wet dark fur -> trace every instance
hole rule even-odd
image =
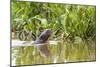
[[[47,42],[48,38],[51,36],[52,32],[51,30],[46,30],[42,32],[38,38],[37,40],[36,38],[35,44],[39,44]]]

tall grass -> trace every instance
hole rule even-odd
[[[10,4],[12,4],[12,32],[14,32],[17,39],[18,38],[22,40],[24,39],[25,40],[29,40],[31,35],[34,40],[38,37],[38,36],[40,32],[46,29],[52,29],[54,33],[52,39],[62,37],[59,35],[63,35],[62,34],[67,37],[69,33],[71,38],[72,36],[72,38],[76,36],[78,36],[84,39],[90,39],[88,38],[95,39],[96,33],[95,35],[96,31],[96,10],[95,6],[89,6],[79,5],[75,5],[67,4],[69,5],[63,4],[58,4],[46,3],[42,3],[26,2],[18,2],[14,1]]]

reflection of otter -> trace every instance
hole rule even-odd
[[[38,38],[39,39],[35,39],[37,40],[33,43],[38,44],[44,44],[42,45],[37,46],[37,48],[38,48],[41,55],[45,57],[50,57],[51,55],[50,48],[49,50],[48,43],[47,42],[49,37],[51,36],[52,32],[51,30],[46,30],[42,32]]]

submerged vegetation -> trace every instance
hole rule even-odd
[[[36,39],[40,34],[40,33],[46,29],[51,29],[53,32],[52,36],[48,39],[51,40],[56,40],[61,41],[57,44],[59,45],[50,45],[49,47],[51,51],[54,55],[55,56],[54,59],[56,59],[56,63],[70,62],[81,61],[93,61],[95,60],[96,36],[96,8],[95,6],[83,5],[64,4],[46,3],[28,2],[17,2],[14,0],[12,0],[11,5],[12,11],[11,9],[12,16],[11,14],[12,18],[11,26],[12,26],[11,30],[12,34],[12,39],[27,40],[29,41],[36,40]],[[15,58],[16,56],[16,65],[24,65],[41,64],[54,63],[51,58],[46,58],[42,57],[34,46],[32,47],[28,47],[12,48],[12,55],[13,53]]]

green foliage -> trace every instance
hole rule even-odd
[[[90,6],[74,5],[59,4],[43,3],[27,2],[18,2],[14,1],[10,4],[12,4],[12,32],[16,33],[17,32],[19,33],[15,35],[17,36],[19,34],[20,37],[16,37],[19,38],[22,40],[26,40],[30,39],[27,35],[30,35],[26,33],[30,33],[31,38],[32,40],[33,37],[34,41],[38,36],[40,32],[46,29],[50,29],[54,31],[53,39],[56,38],[61,38],[62,33],[67,37],[69,33],[71,38],[72,37],[78,36],[82,38],[83,39],[87,39],[92,38],[90,39],[95,39],[96,33],[96,11],[95,6]],[[26,39],[26,35],[27,37]]]
[[[84,61],[91,61],[95,60],[95,49],[96,31],[96,8],[95,6],[91,6],[87,5],[88,6],[82,5],[62,4],[49,3],[45,3],[27,2],[20,2],[13,0],[12,0],[11,4],[12,12],[11,10],[12,16],[12,20],[11,24],[12,28],[13,38],[23,40],[35,40],[40,34],[43,30],[47,29],[51,29],[53,32],[52,37],[51,35],[50,40],[57,40],[61,41],[57,46],[51,45],[53,46],[49,46],[49,47],[55,56],[59,58],[57,62],[57,63],[64,62],[65,59],[67,62]],[[21,48],[16,48],[13,50],[17,50],[20,52],[16,52],[16,64],[19,65],[23,65],[40,64],[53,63],[50,58],[45,58],[41,57],[39,52],[38,52],[36,48],[32,47],[23,47]]]

